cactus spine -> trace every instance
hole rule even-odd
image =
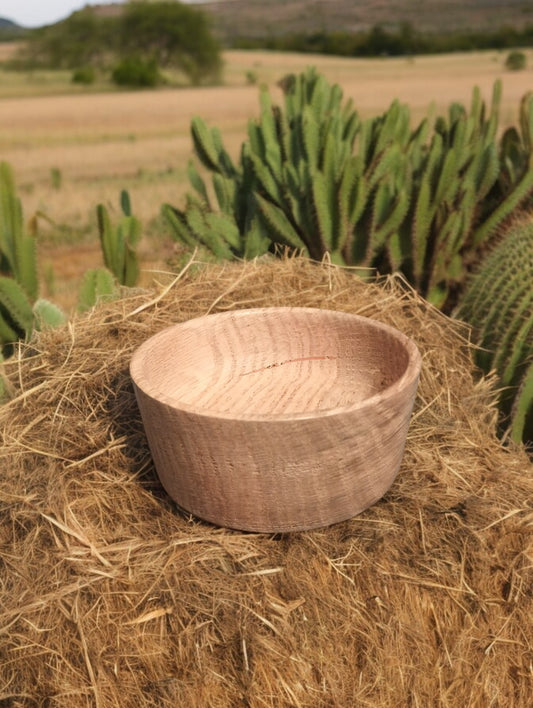
[[[457,311],[457,315],[473,325],[476,341],[482,347],[476,354],[477,363],[486,372],[496,369],[502,389],[500,401],[505,423],[509,426],[511,437],[516,441],[533,442],[533,221],[530,217],[513,222],[500,242],[486,258],[470,281]]]

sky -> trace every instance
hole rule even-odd
[[[0,0],[0,17],[11,20],[24,27],[37,27],[54,23],[67,17],[73,12],[82,8],[87,5],[105,4],[108,0],[92,1],[90,0]],[[109,0],[111,2],[124,2],[124,0]],[[191,3],[199,0],[187,0]]]

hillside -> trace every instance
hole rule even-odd
[[[4,39],[13,39],[18,37],[25,33],[25,29],[9,19],[0,17],[0,40]]]
[[[442,33],[478,31],[488,32],[504,27],[520,29],[533,24],[533,5],[530,0],[367,0],[235,0],[181,0],[204,10],[210,18],[216,35],[224,42],[230,42],[238,38],[259,38],[276,37],[287,34],[331,32],[356,32],[365,31],[377,25],[389,30],[395,30],[407,22],[414,30],[425,33]],[[123,5],[115,2],[91,6],[98,15],[113,16],[121,12]],[[26,30],[7,19],[0,17],[0,35],[18,35]]]
[[[530,0],[367,0],[267,0],[219,0],[202,3],[201,7],[211,16],[214,30],[221,39],[228,40],[238,37],[264,37],[303,32],[340,31],[356,32],[368,29],[377,24],[392,30],[404,23],[408,23],[419,32],[450,32],[480,30],[489,31],[505,26],[520,29],[529,24],[533,24],[533,6]]]

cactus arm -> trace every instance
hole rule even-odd
[[[350,148],[350,152],[352,150],[357,135],[361,126],[361,122],[360,118],[355,110],[353,110],[353,105],[351,100],[346,103],[346,105],[343,110],[342,121],[343,128],[342,139]]]
[[[476,178],[476,198],[478,202],[482,202],[497,180],[500,172],[500,165],[495,144],[490,142],[485,148],[481,154],[479,169]]]
[[[459,187],[459,182],[457,177],[458,169],[457,153],[453,150],[449,150],[445,155],[435,191],[433,199],[434,204],[438,208],[442,202],[451,200]]]
[[[264,147],[264,152],[262,156],[265,162],[275,171],[281,166],[281,153],[274,113],[269,93],[267,89],[263,88],[260,94],[261,113],[260,126],[262,140]]]
[[[410,256],[410,240],[407,238],[400,228],[399,230],[389,236],[386,246],[387,250],[387,254],[392,271],[406,270],[406,264]]]
[[[290,159],[290,134],[291,130],[286,112],[284,112],[277,106],[272,110],[274,110],[280,153],[281,162],[284,163]]]
[[[519,114],[519,119],[522,137],[526,152],[530,154],[533,150],[533,92],[529,91],[522,97]]]
[[[208,207],[210,207],[210,202],[205,182],[197,170],[192,160],[189,160],[187,168],[187,175],[191,184],[196,191],[199,195],[205,202]],[[219,173],[214,172],[214,176],[220,176]]]
[[[328,200],[328,183],[322,172],[316,172],[312,180],[311,189],[311,195],[316,226],[317,242],[321,252],[320,258],[327,252],[331,252],[336,250],[336,235],[334,231],[331,206]]]
[[[255,199],[257,200],[258,212],[272,230],[278,242],[295,249],[309,253],[308,247],[294,228],[283,211],[263,198],[260,194],[256,194]]]
[[[283,167],[282,182],[285,186],[284,200],[289,206],[289,211],[294,222],[298,224],[307,224],[309,217],[306,201],[306,190],[298,173],[294,165],[289,160]]]
[[[189,228],[187,222],[184,212],[168,204],[164,204],[161,209],[162,215],[167,222],[171,229],[172,236],[183,243],[187,246],[193,248],[197,245],[197,240],[193,237]]]
[[[235,169],[231,160],[223,147],[220,131],[216,128],[209,130],[204,122],[200,117],[196,116],[191,120],[191,132],[195,153],[206,168],[214,172],[218,172],[229,176],[235,174]]]
[[[187,211],[187,224],[199,242],[208,248],[214,255],[218,259],[225,259],[232,260],[233,254],[228,244],[217,231],[213,231],[206,219],[206,214],[201,207],[195,204],[191,204]]]
[[[243,149],[246,148],[254,154],[259,156],[263,154],[263,142],[261,134],[261,129],[256,120],[250,119],[248,122],[248,127],[247,131],[248,135],[248,144],[243,144]]]
[[[472,243],[475,247],[481,245],[510,214],[527,198],[533,194],[533,164],[523,176],[519,182],[501,203],[491,213],[487,218],[474,232],[472,238]]]
[[[365,171],[365,175],[367,194],[369,200],[371,195],[378,186],[381,181],[389,179],[391,175],[395,177],[399,172],[403,170],[404,157],[398,145],[391,144],[382,152],[374,158],[372,162]]]
[[[117,291],[116,281],[113,275],[108,269],[102,268],[88,269],[83,276],[78,296],[78,310],[82,312],[90,309],[96,305],[99,300],[108,298],[114,296]]]
[[[20,331],[16,331],[8,322],[0,305],[0,357],[1,355],[1,349],[4,345],[9,344],[15,342],[19,339],[20,335]]]
[[[249,221],[244,240],[244,258],[249,259],[255,258],[261,256],[267,252],[271,243],[270,238],[263,231],[255,216]]]
[[[305,106],[302,113],[302,138],[303,148],[306,159],[310,166],[310,169],[315,170],[318,165],[318,158],[320,149],[319,128],[313,112],[309,106]]]
[[[19,283],[24,289],[32,302],[37,298],[39,289],[37,273],[36,246],[35,239],[31,236],[22,236],[16,239],[15,243],[16,253],[16,265],[13,274]]]
[[[269,169],[258,156],[252,153],[249,155],[253,169],[254,174],[259,183],[259,185],[263,191],[265,198],[280,206],[283,200],[282,194],[280,190],[278,182],[277,182]]]
[[[346,261],[351,260],[352,243],[354,226],[361,216],[366,202],[366,184],[363,174],[363,163],[359,156],[352,156],[347,162],[341,179],[338,191],[339,231],[339,238],[338,247],[341,251]]]
[[[429,121],[427,117],[421,121],[417,127],[412,133],[406,147],[406,152],[409,156],[409,161],[415,167],[419,164],[421,155],[426,142],[429,131]]]
[[[522,313],[529,305],[529,317],[523,321],[522,326],[516,332],[516,323],[511,324],[508,329],[494,360],[494,365],[498,371],[502,371],[501,380],[504,385],[512,385],[516,372],[527,357],[529,351],[533,349],[533,307],[532,309],[533,298],[529,302],[521,307]],[[503,369],[504,359],[507,357],[504,368]],[[519,318],[515,317],[515,322]]]
[[[21,202],[16,195],[13,172],[10,165],[3,161],[0,165],[0,259],[4,258],[8,265],[8,271],[24,289],[31,300],[35,300],[38,294],[38,287],[35,240],[24,233],[23,219]]]
[[[523,440],[533,440],[533,361],[530,361],[514,401],[511,412],[510,437],[516,444]]]
[[[237,188],[235,181],[223,176],[218,173],[214,173],[212,179],[214,190],[216,195],[219,208],[221,211],[227,214],[232,214],[236,206]],[[212,209],[211,205],[207,201],[205,206],[209,209]]]
[[[191,127],[191,132],[195,153],[205,167],[215,172],[220,172],[220,167],[218,161],[218,157],[212,136],[204,121],[200,117],[196,116],[192,118]]]
[[[228,244],[235,254],[240,254],[242,251],[242,241],[240,231],[233,218],[227,214],[220,212],[206,212],[205,217],[207,227],[212,233],[221,237]]]
[[[105,265],[114,275],[121,285],[134,286],[139,276],[139,266],[136,248],[141,236],[141,224],[133,215],[123,215],[116,227],[112,226],[108,211],[103,204],[98,204],[97,209],[97,218],[100,241]],[[131,205],[128,198],[126,210],[131,212]]]
[[[387,195],[386,199],[388,203],[381,208],[381,215],[376,218],[373,230],[372,241],[374,253],[383,247],[394,233],[397,233],[408,212],[410,201],[410,196],[407,190],[403,189],[396,195],[392,196]],[[376,202],[378,196],[376,193]]]
[[[15,194],[15,189],[13,173],[10,165],[6,162],[0,162],[0,252],[9,264],[12,273],[16,267],[15,240],[17,234],[22,234],[22,209],[20,201]]]
[[[124,215],[128,217],[132,217],[131,201],[130,196],[128,190],[122,189],[120,193],[120,197],[119,199],[121,208]]]
[[[63,324],[66,320],[65,313],[56,305],[44,298],[40,298],[33,304],[34,325],[36,330],[41,330],[47,327],[55,327]]]
[[[126,243],[125,246],[124,256],[123,275],[121,280],[121,284],[127,287],[134,287],[137,283],[140,276],[140,270],[137,253],[135,249],[130,243]]]
[[[431,223],[433,216],[431,206],[431,187],[428,177],[421,182],[416,202],[412,230],[412,250],[413,272],[416,284],[420,287],[425,268],[426,253]]]
[[[33,328],[33,313],[31,304],[26,293],[15,279],[3,276],[0,276],[0,305],[4,308],[13,324],[28,337],[30,336]]]
[[[97,218],[100,241],[105,265],[115,274],[119,268],[116,256],[118,248],[113,248],[112,235],[112,229],[108,211],[102,203],[97,206]]]

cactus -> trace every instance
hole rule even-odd
[[[107,208],[102,204],[97,205],[97,215],[99,234],[105,265],[113,273],[120,284],[131,287],[137,283],[139,276],[139,264],[136,248],[141,236],[141,226],[139,221],[132,215],[129,194],[123,189],[120,200],[123,214],[118,224],[113,228]]]
[[[489,111],[486,107],[477,88],[473,89],[469,110],[457,103],[451,105],[446,116],[437,117],[432,132],[427,118],[411,130],[409,109],[396,100],[383,115],[362,122],[350,101],[343,104],[341,88],[331,85],[312,68],[284,83],[284,108],[273,105],[267,89],[260,90],[260,119],[249,122],[247,142],[242,145],[239,164],[234,163],[225,149],[218,128],[209,129],[198,116],[192,120],[191,131],[196,155],[212,176],[212,191],[191,163],[188,176],[196,194],[188,195],[184,210],[166,204],[162,209],[176,237],[189,246],[201,244],[218,258],[248,258],[283,245],[318,260],[328,252],[334,262],[372,267],[381,272],[401,270],[418,291],[439,307],[449,307],[450,300],[463,285],[467,269],[485,249],[495,229],[533,192],[532,146],[533,140],[533,100],[523,99],[520,111],[520,129],[505,133],[498,147],[497,136],[501,83],[495,82]]]
[[[34,330],[41,330],[49,326],[57,326],[65,321],[65,316],[61,309],[44,298],[38,298],[33,304],[30,300],[22,287],[17,281],[10,277],[0,276],[0,346],[5,352],[9,352],[13,343],[20,339],[29,339]]]
[[[8,163],[0,162],[0,274],[14,278],[31,300],[37,299],[38,287],[35,240],[25,232],[21,202],[16,194],[12,169]]]
[[[48,301],[38,297],[38,286],[35,239],[25,232],[21,202],[16,194],[12,169],[8,163],[2,162],[0,166],[0,354],[9,354],[14,343],[20,339],[28,339],[34,330],[56,325],[64,321],[64,315],[60,309]]]
[[[100,300],[112,298],[117,294],[118,290],[116,281],[112,273],[107,268],[96,268],[94,269],[89,269],[84,273],[81,284],[78,297],[78,311],[83,312],[89,310]]]
[[[487,373],[494,369],[497,373],[501,387],[500,404],[504,424],[509,426],[510,434],[515,441],[533,442],[533,221],[530,217],[514,221],[501,240],[486,257],[475,274],[471,277],[457,311],[457,315],[473,325],[476,341],[481,348],[476,352],[476,362]]]

